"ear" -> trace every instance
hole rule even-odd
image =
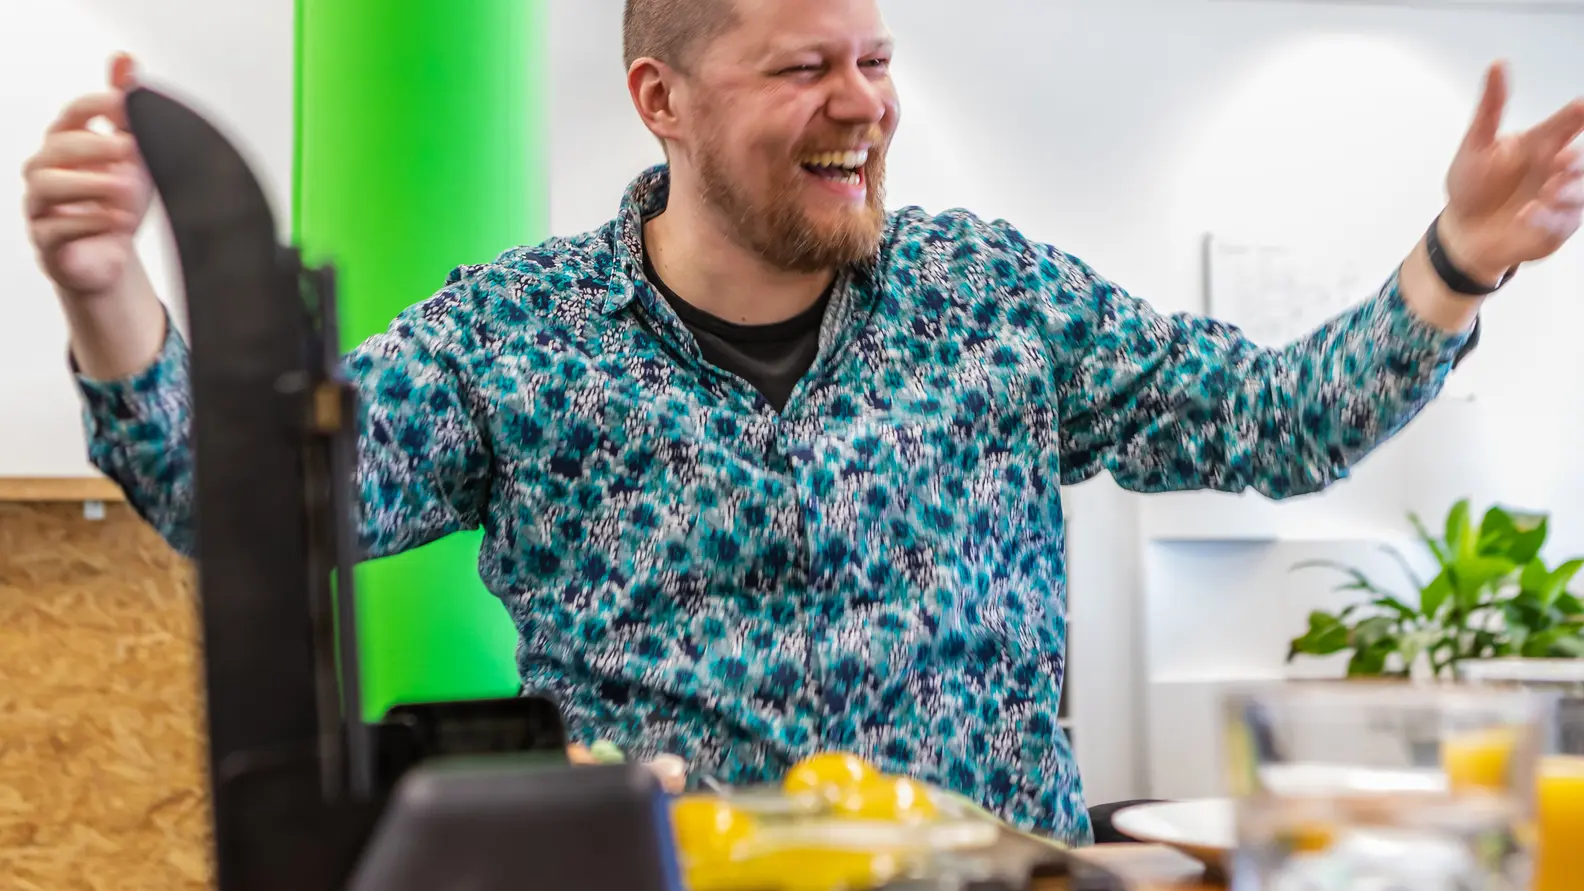
[[[663,141],[679,139],[681,132],[678,104],[684,97],[679,95],[682,79],[679,73],[661,61],[649,58],[635,60],[630,68],[627,79],[630,96],[635,108],[646,127],[658,138]]]

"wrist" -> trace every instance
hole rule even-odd
[[[70,353],[80,372],[92,379],[106,380],[117,379],[147,368],[158,356],[166,335],[167,314],[142,266],[134,263],[117,285],[101,293],[85,295],[58,289],[68,328]]]
[[[1495,289],[1511,271],[1512,266],[1498,258],[1480,236],[1479,226],[1470,224],[1450,208],[1441,214],[1436,223],[1436,231],[1440,246],[1447,260],[1460,272],[1482,286]]]
[[[1449,288],[1436,271],[1430,258],[1425,238],[1421,240],[1399,268],[1399,285],[1401,297],[1417,319],[1448,335],[1464,334],[1471,328],[1486,299],[1456,293]]]

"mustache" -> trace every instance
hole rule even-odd
[[[889,145],[882,130],[877,126],[868,126],[862,129],[853,131],[844,138],[834,137],[813,140],[798,149],[799,154],[813,154],[818,153],[856,150],[859,146],[868,145],[874,153],[884,151]]]

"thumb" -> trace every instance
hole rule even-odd
[[[110,62],[109,81],[111,87],[120,92],[129,92],[137,86],[135,72],[135,64],[131,55],[123,52],[113,55]]]
[[[1508,91],[1506,64],[1498,61],[1487,70],[1483,93],[1464,143],[1470,147],[1481,148],[1493,144],[1498,136]]]

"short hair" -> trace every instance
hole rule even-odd
[[[733,0],[625,0],[623,16],[623,43],[624,65],[628,70],[636,60],[647,57],[656,59],[678,70],[686,71],[693,61],[698,48],[736,26],[738,19]]]

